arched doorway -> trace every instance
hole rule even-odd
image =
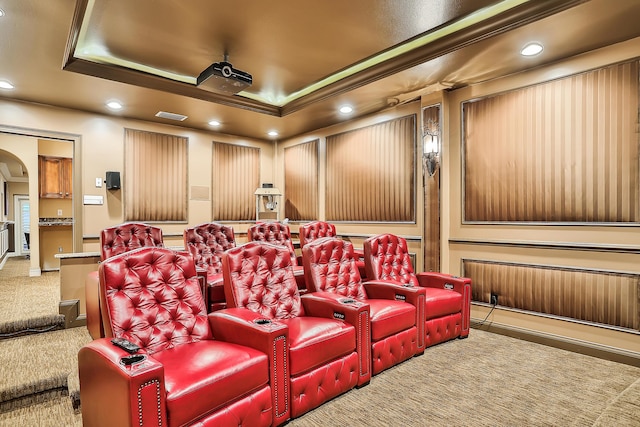
[[[30,220],[29,185],[29,178],[27,168],[20,158],[8,151],[0,149],[0,187],[2,208],[0,212],[0,220],[3,232],[2,251],[1,256],[12,255],[28,255],[31,225]]]
[[[31,129],[17,128],[0,125],[0,152],[4,152],[17,158],[21,161],[28,173],[28,190],[23,193],[29,194],[30,222],[30,255],[31,259],[29,272],[29,276],[37,276],[41,274],[39,219],[40,209],[38,178],[38,147],[41,140],[63,142],[71,147],[72,158],[80,158],[80,136],[55,132]],[[64,252],[76,252],[82,250],[82,199],[81,195],[82,188],[80,179],[73,179],[73,191],[75,195],[68,210],[72,213],[68,215],[65,208],[64,215],[73,218],[72,231],[72,238],[68,246],[64,246]],[[75,178],[81,176],[80,162],[73,161],[72,173]],[[53,214],[44,216],[57,216]]]

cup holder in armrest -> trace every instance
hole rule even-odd
[[[265,325],[270,324],[273,322],[269,319],[256,319],[255,318],[254,323],[260,325]]]
[[[356,303],[356,300],[351,298],[346,298],[341,300],[341,303],[348,304],[352,304]]]
[[[120,363],[126,366],[128,366],[139,363],[145,360],[146,360],[147,356],[143,354],[133,354],[122,357],[120,360]]]
[[[404,287],[413,287],[413,284],[409,283],[401,285]]]

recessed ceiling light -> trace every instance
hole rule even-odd
[[[216,120],[212,120],[207,123],[211,126],[212,126],[216,127],[221,125],[222,124],[218,121]]]
[[[543,47],[540,43],[534,42],[535,43],[530,43],[525,46],[521,51],[521,55],[526,56],[534,56],[538,54],[543,51]]]
[[[349,105],[344,105],[340,107],[339,111],[343,114],[348,114],[352,112],[353,112],[353,107]]]
[[[12,89],[15,87],[9,82],[4,80],[0,80],[0,88],[5,89]]]
[[[110,101],[106,103],[107,107],[113,110],[119,110],[123,108],[122,104],[120,102],[116,101]]]
[[[269,137],[270,136],[274,137],[279,135],[277,131],[272,131],[274,130],[268,132]]]

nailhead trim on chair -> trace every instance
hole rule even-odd
[[[153,385],[156,387],[157,407],[158,425],[162,425],[161,405],[160,396],[160,383],[158,379],[154,379],[144,383],[139,386],[137,394],[138,404],[139,426],[143,427],[142,399],[141,394],[143,388]]]
[[[360,375],[361,376],[368,374],[369,368],[371,363],[363,363],[363,356],[365,356],[362,351],[363,349],[366,354],[366,360],[370,360],[371,345],[369,342],[368,345],[362,346],[366,348],[358,350],[360,361],[359,365],[361,370]],[[359,316],[359,323],[364,323],[365,327],[365,336],[370,338],[370,330],[369,332],[370,323],[368,318],[369,314],[368,312],[361,312]],[[358,331],[362,331],[363,327],[358,327]],[[362,369],[366,367],[366,371]],[[363,338],[361,336],[361,343]]]
[[[425,349],[426,341],[425,329],[426,327],[424,322],[420,322],[420,324],[416,324],[418,333],[418,337],[417,344],[419,350]],[[425,296],[419,294],[417,301],[417,306],[418,314],[417,318],[421,318],[424,319],[425,317],[422,313],[425,309]]]
[[[275,397],[276,413],[276,417],[280,417],[287,413],[288,409],[289,399],[289,385],[286,380],[288,376],[287,373],[288,372],[287,355],[288,352],[286,338],[285,336],[280,336],[275,338],[274,343],[278,341],[283,341],[283,362],[285,382],[284,386],[285,398],[285,407],[283,412],[278,412],[278,392],[279,388],[277,382],[277,349],[274,344],[273,351],[273,365],[274,373],[273,377],[276,384],[272,385],[275,389]]]
[[[466,311],[463,303],[462,321],[461,330],[461,334],[466,332],[465,337],[468,336],[468,332],[470,327],[470,314],[467,309]],[[463,301],[470,301],[471,295],[471,287],[468,283],[464,286],[463,297]]]

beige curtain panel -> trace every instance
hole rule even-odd
[[[640,276],[628,274],[590,271],[566,268],[556,268],[466,260],[463,262],[464,276],[473,278],[472,297],[474,301],[489,302],[490,292],[496,292],[499,296],[499,304],[503,306],[575,319],[637,330],[640,329],[640,311],[639,294]]]
[[[125,221],[187,221],[188,195],[188,142],[187,138],[163,134],[130,129],[125,129],[125,167],[123,181],[123,188],[125,216]]]
[[[609,223],[638,222],[639,209],[638,162],[638,89],[638,61],[616,65],[464,104],[464,221],[504,221]]]
[[[318,219],[318,140],[313,141],[289,147],[284,150],[285,170],[285,217],[295,221],[300,220],[313,220]]]
[[[327,137],[326,217],[330,221],[397,222],[415,222],[415,182],[416,114],[348,132]]]
[[[212,182],[213,218],[218,221],[238,221],[255,220],[256,216],[255,197],[254,193],[260,183],[260,149],[257,148],[214,142],[212,163],[213,167]]]

